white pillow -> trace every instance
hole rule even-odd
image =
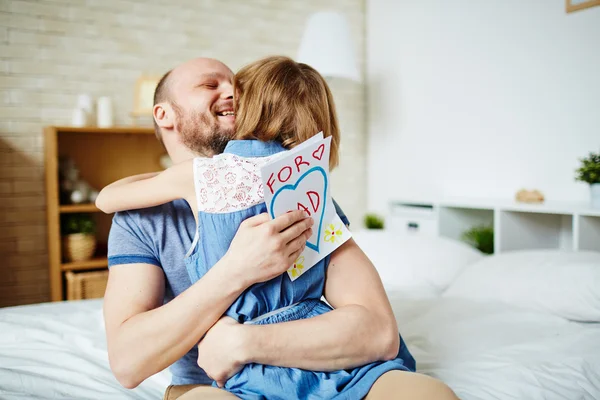
[[[405,294],[413,294],[417,297],[428,297],[441,294],[464,267],[484,257],[479,251],[463,243],[445,238],[422,235],[400,234],[385,230],[363,230],[352,233],[356,242],[374,264],[380,275],[387,291],[401,291]]]
[[[600,253],[590,252],[564,252],[557,250],[539,250],[509,252],[491,256],[466,268],[456,279],[444,294],[445,297],[456,297],[479,300],[496,300],[522,307],[543,311],[575,321],[590,321],[600,322]]]

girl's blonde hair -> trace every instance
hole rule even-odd
[[[331,170],[339,164],[340,133],[332,94],[324,78],[314,68],[302,63],[298,63],[287,57],[275,56],[256,61],[244,67],[235,75],[234,84],[236,99],[235,121],[236,129],[235,139],[257,139],[263,141],[277,141],[287,148],[292,148],[323,130],[324,137],[332,136],[329,165]]]

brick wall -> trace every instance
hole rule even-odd
[[[131,110],[135,80],[142,74],[159,74],[188,59],[199,56],[215,57],[228,64],[234,71],[246,63],[266,55],[279,54],[295,57],[307,18],[313,11],[334,10],[344,12],[351,24],[361,70],[364,70],[364,0],[176,0],[169,2],[154,0],[0,0],[0,306],[39,302],[48,300],[47,263],[42,128],[46,125],[67,125],[78,94],[87,93],[95,98],[106,95],[114,100],[117,125],[131,124],[128,114]],[[364,91],[361,85],[345,81],[332,81],[331,85],[337,102],[343,135],[341,168],[334,174],[333,192],[353,221],[358,224],[365,207],[365,128]]]

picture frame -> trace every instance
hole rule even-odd
[[[566,12],[569,13],[589,8],[596,6],[600,6],[600,0],[565,0],[566,4]]]
[[[136,82],[134,96],[134,103],[132,112],[130,114],[134,117],[152,116],[154,95],[155,90],[161,78],[156,76],[142,75]]]

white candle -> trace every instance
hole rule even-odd
[[[110,97],[105,96],[98,98],[97,103],[97,126],[103,128],[113,127],[113,115],[112,102]]]
[[[86,112],[83,108],[75,108],[73,111],[71,125],[75,127],[83,127],[87,125],[87,118],[88,116]]]

